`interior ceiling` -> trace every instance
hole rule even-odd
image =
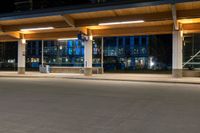
[[[8,20],[0,21],[0,25],[8,25],[8,26],[12,25],[16,25],[29,24],[37,23],[50,22],[64,21],[63,17],[61,16],[49,16],[45,17],[41,17],[33,18],[20,19],[12,20]]]
[[[161,17],[159,16],[155,16],[159,13],[167,13],[172,14],[172,6],[170,5],[159,5],[155,6],[150,6],[144,7],[132,8],[113,10],[102,11],[92,12],[82,13],[72,14],[68,14],[69,17],[76,22],[82,22],[83,20],[87,22],[87,20],[104,19],[108,18],[109,19],[113,17],[130,16],[136,16],[143,15],[141,16],[142,18],[144,14],[155,14],[155,15],[151,17]],[[50,26],[52,22],[58,22],[59,25],[61,24],[59,22],[66,23],[66,24],[60,27],[58,25],[58,27],[52,30],[44,31],[34,31],[23,33],[24,34],[30,34],[41,33],[50,32],[48,33],[58,32],[79,30],[79,27],[75,28],[74,27],[66,26],[67,24],[64,17],[60,15],[56,15],[58,16],[50,16],[33,18],[29,18],[12,20],[8,20],[0,21],[0,26],[1,26],[3,30],[5,26],[9,30],[13,28],[16,30],[17,29],[20,33],[19,29],[28,25],[36,27],[41,25],[38,24],[45,23]],[[171,19],[151,21],[147,21],[143,23],[137,24],[116,25],[108,26],[99,26],[98,24],[94,25],[87,25],[84,27],[92,30],[94,30],[113,29],[114,30],[118,28],[141,27],[147,27],[151,26],[153,28],[154,26],[158,26],[173,25],[172,15]],[[198,1],[194,2],[180,3],[176,5],[177,11],[177,12],[185,10],[198,9],[200,10],[200,1]],[[185,24],[196,23],[200,23],[200,17],[198,18],[182,19],[178,20],[180,23]]]
[[[127,15],[144,14],[154,13],[170,11],[171,10],[171,6],[169,5],[160,5],[158,6],[151,6],[145,7],[131,8],[116,10],[105,11],[93,12],[85,13],[71,14],[70,16],[74,19],[80,20],[83,19],[88,19],[97,18],[106,17],[123,16]]]
[[[134,24],[120,25],[105,26],[88,26],[87,28],[91,29],[92,30],[104,29],[108,29],[123,28],[136,27],[140,27],[155,26],[168,25],[172,25],[173,23],[173,21],[171,20],[167,20],[169,21],[163,21],[149,22],[142,23],[138,24]]]

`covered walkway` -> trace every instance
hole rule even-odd
[[[182,0],[164,0],[160,1],[135,3],[131,4],[113,5],[106,5],[99,7],[86,6],[86,7],[70,9],[69,8],[56,10],[49,10],[34,12],[11,14],[0,16],[0,41],[4,42],[7,41],[18,41],[18,74],[25,74],[26,40],[53,40],[74,38],[78,36],[81,38],[84,46],[84,69],[85,75],[92,75],[92,45],[93,37],[123,36],[138,35],[173,34],[173,58],[172,69],[173,77],[182,77],[183,63],[183,57],[182,53],[183,43],[183,34],[200,32],[200,16],[199,12],[200,8],[200,1]]]

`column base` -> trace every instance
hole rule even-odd
[[[104,74],[104,68],[101,68],[100,70],[100,74]]]
[[[23,67],[18,67],[18,74],[25,74],[25,68]]]
[[[84,68],[84,75],[87,76],[92,76],[92,72],[93,74],[92,69],[93,68]]]
[[[172,72],[172,76],[175,78],[179,78],[183,77],[183,70],[181,69],[173,69]]]

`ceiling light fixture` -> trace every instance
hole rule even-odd
[[[145,21],[143,20],[137,20],[135,21],[129,21],[115,22],[101,23],[100,22],[99,26],[114,25],[118,25],[125,24],[131,24],[142,23]]]
[[[74,40],[78,40],[78,38],[61,38],[57,40],[60,41],[65,41]]]
[[[54,27],[40,27],[36,28],[26,28],[19,30],[23,32],[24,31],[34,31],[43,30],[47,30],[54,29]]]

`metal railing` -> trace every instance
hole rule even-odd
[[[200,55],[200,50],[186,62],[183,64],[183,68],[184,67],[187,65],[199,65],[200,63],[200,62],[191,62],[193,59],[199,55]]]

